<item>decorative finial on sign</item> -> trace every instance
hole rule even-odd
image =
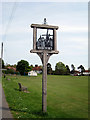
[[[47,24],[46,19],[45,17],[44,20],[44,24]]]

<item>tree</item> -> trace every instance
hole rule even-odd
[[[36,67],[38,67],[37,63],[35,66]]]
[[[81,75],[83,75],[83,73],[85,70],[85,68],[81,65],[77,68],[80,69],[81,69]]]
[[[55,67],[55,74],[65,75],[67,70],[64,64],[65,63],[59,62],[58,62]]]
[[[7,69],[7,70],[3,72],[6,74],[14,74],[16,72],[12,69]]]
[[[33,67],[32,65],[27,67],[27,72],[32,71]]]
[[[27,70],[29,66],[29,63],[27,61],[23,60],[22,60],[18,62],[16,68],[16,70],[20,72],[21,75],[24,75],[25,72],[28,72],[28,70]]]
[[[72,68],[71,73],[72,74],[76,73],[75,72],[75,67],[72,63],[71,68]]]
[[[49,62],[47,65],[47,74],[52,74],[52,70],[51,65]]]
[[[68,75],[70,74],[70,70],[68,65],[66,65],[66,70],[67,68],[66,75]]]
[[[14,64],[13,67],[16,68],[16,64]]]
[[[2,68],[4,68],[5,67],[4,62],[4,60],[2,60]]]

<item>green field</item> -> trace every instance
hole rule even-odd
[[[49,118],[88,118],[88,77],[86,76],[66,76],[52,75],[48,75],[47,78],[47,114],[44,114],[40,111],[42,111],[42,76],[40,75],[36,76],[38,77],[19,76],[8,76],[6,77],[11,79],[9,80],[8,80],[5,78],[2,79],[3,86],[5,93],[6,98],[14,118]],[[18,87],[18,82],[22,83],[22,85],[27,87],[29,92],[30,93],[21,92],[18,90],[19,86]]]

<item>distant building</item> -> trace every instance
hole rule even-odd
[[[85,70],[83,73],[84,76],[90,76],[90,70]],[[81,74],[82,76],[81,71],[76,71],[76,69],[73,75],[76,76],[81,76]]]
[[[75,70],[73,74],[70,74],[74,76],[78,76],[82,73],[79,71]]]
[[[89,76],[90,76],[90,70],[85,70],[83,73],[84,75]]]
[[[37,73],[34,71],[30,71],[29,73],[28,71],[28,76],[37,76]]]
[[[39,74],[42,73],[42,68],[39,66],[35,67],[32,69],[32,70]]]
[[[16,68],[14,67],[8,66],[7,69],[10,69],[14,71],[15,72],[16,72]]]

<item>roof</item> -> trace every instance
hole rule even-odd
[[[11,69],[15,71],[16,71],[16,68],[12,67],[10,67],[10,66],[6,68]]]
[[[82,73],[79,71],[75,70],[76,73]],[[83,72],[90,72],[90,70],[86,70]]]
[[[81,73],[79,71],[75,70],[76,73]]]
[[[90,72],[90,70],[86,70],[83,72]]]
[[[39,66],[35,67],[31,70],[40,71],[43,69]]]

